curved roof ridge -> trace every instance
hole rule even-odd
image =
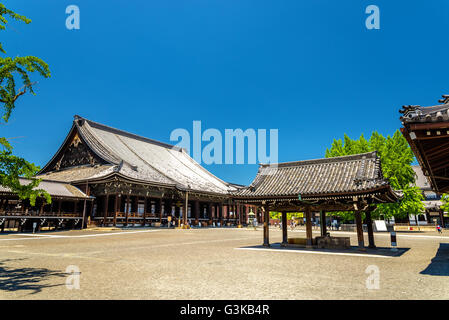
[[[76,115],[73,117],[77,120],[83,120],[87,122],[90,126],[95,127],[102,130],[108,131],[115,134],[118,134],[126,136],[130,138],[136,139],[153,144],[163,147],[171,149],[179,150],[183,148],[163,142],[141,136],[133,133],[102,124],[85,118],[78,115]]]
[[[273,164],[260,164],[261,167],[288,167],[302,165],[307,165],[320,164],[337,162],[350,161],[358,160],[367,159],[377,159],[377,151],[373,151],[371,152],[342,156],[337,157],[323,158],[314,159],[297,161],[288,162],[284,162]]]

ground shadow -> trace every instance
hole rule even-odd
[[[393,257],[397,257],[401,256],[411,248],[397,248],[397,251],[393,251],[388,247],[378,247],[374,249],[367,248],[363,251],[359,250],[357,246],[352,246],[347,249],[331,249],[311,248],[307,248],[304,246],[295,245],[295,246],[282,247],[280,243],[272,243],[269,248],[261,245],[240,247],[242,249],[252,249],[250,250],[259,249],[272,249],[281,251],[284,250],[289,250],[309,252],[341,253],[352,254],[369,255],[373,255]]]
[[[437,276],[449,276],[449,244],[445,243],[440,243],[440,246],[435,256],[431,261],[431,263],[427,266],[425,270],[421,271],[420,274],[430,275]]]
[[[13,292],[14,291],[32,291],[30,294],[40,293],[42,289],[51,287],[60,286],[64,284],[45,284],[45,282],[55,277],[67,277],[67,274],[62,272],[54,271],[44,268],[14,268],[6,266],[7,262],[21,260],[25,259],[9,259],[0,261],[0,290]]]

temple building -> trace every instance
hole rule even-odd
[[[424,107],[413,105],[403,106],[399,113],[403,113],[400,119],[403,125],[401,132],[407,140],[417,159],[425,176],[429,179],[430,184],[433,190],[439,194],[449,192],[449,95],[443,95],[443,99],[439,100],[439,105]]]
[[[72,126],[64,142],[50,161],[42,169],[36,177],[48,180],[69,183],[83,191],[86,195],[95,197],[93,204],[88,210],[85,223],[103,226],[154,225],[165,225],[170,220],[178,225],[236,225],[244,223],[252,207],[245,205],[238,205],[231,199],[231,194],[238,186],[221,180],[202,167],[189,156],[184,149],[113,128],[75,115]]]
[[[433,223],[438,223],[445,225],[445,217],[448,213],[443,213],[439,207],[441,194],[449,192],[449,95],[443,95],[438,105],[425,107],[417,105],[411,105],[403,106],[399,113],[403,114],[400,118],[403,126],[401,132],[407,140],[418,161],[421,170],[417,172],[418,179],[417,184],[423,191],[426,200],[424,204],[426,208],[427,220]],[[422,180],[426,179],[428,183],[427,184]]]
[[[233,193],[237,202],[264,207],[264,245],[269,246],[269,211],[282,212],[283,246],[288,246],[287,229],[287,212],[305,212],[306,222],[306,236],[304,244],[308,246],[321,246],[325,247],[340,246],[339,241],[346,239],[330,237],[327,232],[325,223],[321,223],[321,237],[313,238],[312,233],[312,212],[320,212],[320,221],[326,221],[326,213],[338,211],[354,211],[358,238],[358,245],[360,249],[365,250],[363,231],[362,213],[364,213],[368,231],[369,248],[375,248],[371,212],[376,209],[376,204],[387,203],[393,203],[401,199],[401,194],[393,190],[388,181],[383,176],[380,160],[376,152],[366,153],[340,157],[261,165],[257,175],[251,185]],[[346,242],[343,247],[349,245],[349,237]]]

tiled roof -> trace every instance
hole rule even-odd
[[[237,197],[250,198],[291,197],[297,198],[300,193],[302,199],[333,195],[355,195],[384,188],[391,189],[387,180],[383,178],[380,165],[380,161],[375,152],[370,153],[360,154],[349,156],[292,162],[267,165],[261,165],[258,173],[255,179],[249,187],[241,189],[234,193]]]
[[[54,181],[42,180],[36,189],[42,189],[48,192],[52,197],[71,198],[86,199],[91,198],[88,196],[78,188],[67,183],[60,182]],[[10,189],[6,187],[0,186],[0,193],[12,193]],[[19,178],[22,185],[29,184],[30,180],[23,178]]]
[[[438,101],[443,104],[432,106],[424,107],[417,105],[413,105],[403,106],[400,112],[403,115],[399,119],[404,123],[411,123],[432,122],[449,121],[449,95],[443,95],[443,99]]]
[[[184,189],[222,194],[235,190],[233,186],[219,179],[193,160],[183,149],[117,129],[116,129],[78,116],[74,118],[74,128],[78,130],[81,136],[93,152],[109,164],[91,168],[75,167],[59,171],[45,172],[41,176],[47,178],[73,182],[79,180],[87,180],[109,175],[114,172],[129,178],[147,183],[174,186]]]

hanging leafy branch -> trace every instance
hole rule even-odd
[[[31,81],[30,74],[36,73],[45,78],[51,77],[48,65],[38,57],[30,56],[23,57],[0,57],[0,115],[3,122],[7,123],[16,105],[18,98],[28,92],[34,95],[33,86],[37,83]],[[49,204],[52,200],[46,191],[37,188],[41,180],[32,178],[38,172],[39,167],[13,154],[13,149],[7,138],[0,136],[0,185],[7,187],[18,194],[21,199],[29,199],[33,206],[37,197],[44,197]],[[0,31],[5,30],[8,23],[8,17],[14,20],[23,22],[27,24],[31,23],[31,20],[8,9],[0,2]],[[29,178],[31,182],[27,184],[21,183],[19,177]],[[6,54],[3,44],[0,41],[0,53]]]

